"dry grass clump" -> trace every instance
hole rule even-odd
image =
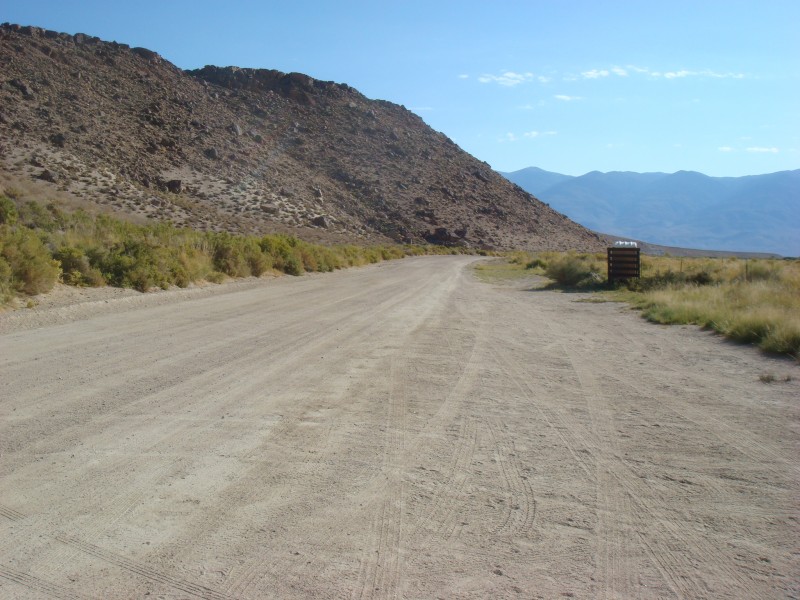
[[[734,281],[702,286],[694,285],[672,285],[664,289],[647,291],[634,303],[643,309],[643,315],[650,320],[661,323],[673,323],[696,324],[716,331],[738,341],[757,344],[766,351],[800,356],[800,287],[777,277],[773,280],[749,282]]]
[[[645,317],[654,322],[692,324],[711,329],[738,341],[756,344],[765,351],[800,356],[800,261],[792,260],[688,259],[646,257],[643,261],[643,277],[639,280],[633,280],[618,295],[642,309]]]

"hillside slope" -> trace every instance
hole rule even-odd
[[[267,70],[209,67],[187,73],[150,51],[79,34],[73,35],[5,24],[0,27],[0,175],[17,180],[37,180],[89,203],[127,214],[164,220],[201,229],[259,233],[285,231],[313,241],[348,242],[425,242],[493,248],[568,249],[592,250],[604,247],[598,236],[559,214],[475,159],[402,106],[367,98],[348,85],[319,81],[305,75]]]

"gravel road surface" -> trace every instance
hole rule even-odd
[[[422,257],[322,275],[275,279],[203,292],[169,292],[0,314],[0,598],[721,598],[797,598],[800,594],[800,447],[800,368],[794,361],[772,358],[694,328],[652,326],[620,304],[586,302],[588,296],[485,283],[475,279],[472,257]]]

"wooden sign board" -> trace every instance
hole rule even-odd
[[[608,267],[608,281],[612,282],[616,280],[635,278],[640,277],[641,271],[640,252],[640,248],[636,247],[607,247]]]

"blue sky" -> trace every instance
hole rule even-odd
[[[469,152],[498,170],[509,171],[532,166],[576,176],[591,171],[700,171],[713,176],[740,176],[800,168],[800,3],[796,0],[647,0],[411,1],[356,0],[320,1],[180,0],[140,1],[0,0],[0,20],[74,33],[81,32],[154,50],[183,69],[209,64],[267,68],[303,72],[315,78],[347,83],[368,96],[403,104]]]

